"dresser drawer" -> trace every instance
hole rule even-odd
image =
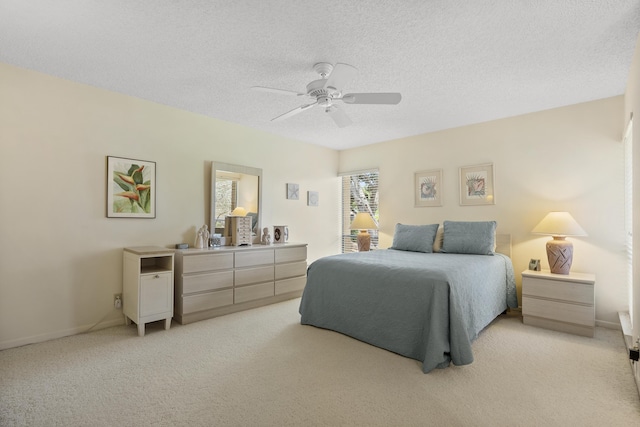
[[[182,293],[186,294],[225,288],[233,286],[234,274],[232,270],[224,271],[202,274],[198,274],[186,276],[183,276],[182,281]]]
[[[268,297],[274,296],[274,283],[272,282],[260,284],[238,287],[234,289],[234,303],[240,303]]]
[[[252,250],[245,252],[240,251],[235,253],[235,268],[244,267],[248,267],[274,263],[274,250]]]
[[[187,314],[199,311],[206,310],[233,304],[233,289],[228,289],[226,290],[216,291],[212,292],[187,296],[183,297],[183,314]]]
[[[522,312],[523,316],[534,316],[559,321],[589,326],[595,325],[594,306],[580,305],[542,299],[534,298],[523,295],[522,304]]]
[[[233,253],[214,254],[191,255],[183,257],[183,266],[182,273],[184,274],[225,269],[233,269]]]
[[[235,270],[235,285],[240,286],[258,283],[267,282],[274,282],[274,268],[272,264],[267,266],[242,269]]]
[[[275,282],[275,294],[277,295],[284,294],[290,292],[303,290],[306,284],[306,276],[299,277],[280,280]]]
[[[306,276],[307,265],[306,261],[302,261],[298,262],[282,264],[275,264],[275,278],[276,280],[289,278],[302,276]]]
[[[284,263],[296,261],[301,261],[306,260],[307,256],[307,250],[306,246],[301,246],[297,247],[292,247],[277,249],[275,255],[275,263]]]
[[[556,281],[538,278],[526,277],[523,281],[523,296],[537,296],[550,299],[554,299],[593,305],[594,301],[594,287],[590,284],[575,282]]]

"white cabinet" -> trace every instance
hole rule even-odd
[[[307,244],[287,243],[283,244],[246,246],[240,247],[228,246],[217,248],[177,250],[176,255],[175,301],[174,314],[177,321],[182,324],[282,301],[300,296],[306,283],[307,255]]]
[[[594,298],[595,276],[591,274],[581,273],[571,273],[567,275],[555,274],[545,271],[537,271],[525,270],[522,274],[522,305],[523,323],[532,325],[585,336],[593,337],[595,330],[595,309]]]
[[[132,321],[137,325],[139,336],[144,336],[146,323],[165,319],[165,329],[169,329],[173,315],[174,277],[173,271],[174,263],[174,252],[164,247],[126,247],[123,252],[123,311],[127,325]]]

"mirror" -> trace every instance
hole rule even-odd
[[[229,215],[237,208],[244,208],[247,216],[252,216],[252,231],[254,236],[260,236],[262,189],[262,169],[218,162],[212,162],[211,183],[211,208],[210,229],[212,233],[223,233],[225,217]]]

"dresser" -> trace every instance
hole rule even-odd
[[[179,323],[184,324],[299,297],[306,283],[307,255],[307,244],[299,243],[287,243],[283,244],[243,246],[227,246],[216,248],[176,250],[175,257],[174,317]]]
[[[525,270],[522,274],[522,306],[523,322],[530,325],[586,336],[593,337],[595,330],[595,308],[594,299],[595,275],[586,273],[554,274],[547,271],[537,271]]]
[[[144,336],[146,323],[161,320],[165,320],[165,329],[169,329],[173,315],[174,298],[174,251],[159,247],[145,246],[124,248],[123,255],[123,312],[127,326],[132,321],[137,324],[138,336]]]

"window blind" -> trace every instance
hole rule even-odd
[[[379,180],[379,173],[376,168],[371,170],[358,171],[347,173],[341,173],[342,181],[342,202],[341,207],[342,229],[342,253],[353,252],[357,252],[358,249],[356,236],[360,230],[351,230],[350,225],[357,213],[366,212],[370,214],[374,220],[378,223],[379,217],[379,192],[378,188]],[[372,248],[378,247],[378,230],[368,230],[371,237],[371,244]]]

